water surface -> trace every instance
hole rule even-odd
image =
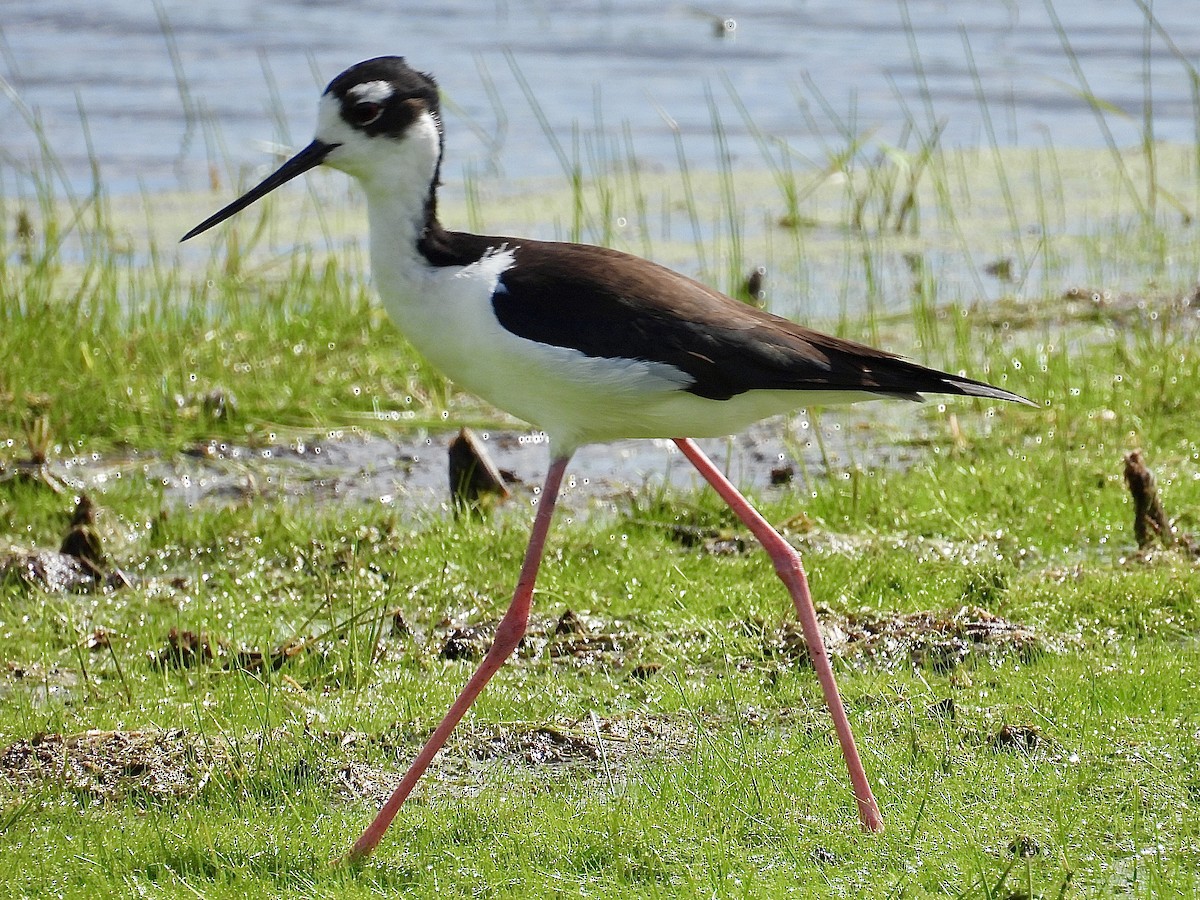
[[[1104,140],[1042,0],[958,4],[941,0],[812,0],[800,3],[735,1],[703,9],[682,3],[442,0],[436,3],[383,0],[345,4],[281,0],[150,3],[146,0],[7,0],[2,5],[3,75],[20,101],[35,113],[74,187],[87,185],[93,155],[110,191],[202,188],[208,184],[210,160],[233,168],[264,164],[270,143],[297,145],[310,138],[318,89],[347,65],[372,55],[399,54],[438,77],[447,95],[450,152],[445,175],[453,183],[465,172],[509,179],[556,174],[560,160],[529,106],[517,73],[528,81],[554,135],[570,155],[626,153],[625,126],[634,155],[644,167],[676,168],[676,130],[694,166],[714,166],[714,120],[719,117],[735,166],[763,167],[757,144],[731,96],[736,95],[756,127],[818,161],[839,141],[837,117],[858,131],[896,138],[908,114],[944,119],[947,145],[973,145],[985,139],[985,107],[1001,143],[1102,146]],[[1138,143],[1148,98],[1156,138],[1194,141],[1197,112],[1185,68],[1133,0],[1057,0],[1054,6],[1092,92],[1123,113],[1108,116],[1118,144]],[[38,141],[10,98],[0,98],[0,190],[12,194],[38,152]],[[1152,11],[1191,64],[1200,60],[1200,21],[1194,0],[1156,0]]]

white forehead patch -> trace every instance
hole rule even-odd
[[[348,95],[359,101],[382,103],[388,100],[394,93],[394,86],[388,81],[378,80],[355,85],[347,91]]]

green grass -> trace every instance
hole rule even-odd
[[[834,285],[824,325],[1036,397],[1037,411],[965,400],[904,407],[878,425],[877,441],[909,443],[917,462],[902,471],[873,463],[826,468],[795,447],[803,477],[784,489],[745,485],[804,553],[816,598],[835,615],[981,609],[1032,629],[1044,649],[971,655],[958,666],[900,655],[838,660],[838,677],[889,827],[880,837],[859,833],[842,763],[810,669],[781,649],[789,602],[762,553],[715,554],[679,540],[676,525],[739,532],[713,496],[640,488],[620,511],[556,522],[534,605],[540,628],[571,608],[617,646],[582,660],[554,655],[538,640],[498,675],[401,814],[375,859],[355,868],[331,866],[373,814],[383,781],[402,770],[474,666],[438,656],[451,625],[493,623],[505,609],[527,536],[528,503],[515,503],[483,521],[416,509],[248,496],[185,507],[137,472],[143,454],[167,458],[211,440],[255,447],[357,430],[414,436],[447,422],[505,423],[427,368],[384,319],[366,287],[354,204],[334,203],[329,217],[286,198],[244,215],[211,249],[175,250],[172,238],[215,204],[213,197],[50,200],[48,188],[0,201],[6,224],[0,244],[0,461],[10,474],[35,441],[57,471],[74,455],[129,461],[94,495],[106,549],[135,585],[115,591],[58,595],[7,580],[0,593],[0,885],[5,896],[598,896],[1179,897],[1199,891],[1200,565],[1177,548],[1137,556],[1121,457],[1142,447],[1181,531],[1200,531],[1200,370],[1194,290],[1196,149],[1146,144],[1134,150],[947,151],[933,116],[896,147],[875,146],[845,121],[825,161],[806,161],[763,138],[764,172],[694,172],[654,177],[590,147],[586,163],[562,151],[567,186],[502,196],[474,183],[446,219],[526,234],[548,205],[562,212],[561,232],[650,254],[730,288],[744,267],[766,261],[777,307],[804,311],[787,293]],[[0,474],[0,550],[57,547],[73,498]],[[220,653],[212,663],[183,669],[155,664],[173,629],[203,634]],[[238,650],[272,651],[298,638],[309,642],[275,672],[232,665]],[[74,771],[52,752],[36,777],[18,759],[66,736],[91,767]],[[528,747],[552,738],[566,762],[530,761]],[[1003,725],[1038,729],[1030,747],[997,740]],[[1013,281],[987,282],[985,265],[1011,257]],[[838,419],[831,411],[812,420],[815,443]],[[391,629],[398,609],[411,632]]]
[[[1200,483],[1194,416],[1200,385],[1194,313],[1168,297],[1074,318],[1069,301],[950,312],[935,327],[966,327],[985,353],[989,376],[1047,401],[1042,411],[961,402],[908,410],[925,451],[913,469],[813,473],[812,487],[761,496],[768,517],[796,523],[817,597],[835,611],[982,608],[1037,630],[1053,647],[1042,655],[970,660],[955,668],[847,661],[838,667],[848,706],[890,827],[880,838],[861,835],[811,672],[773,651],[769,638],[788,617],[786,597],[760,553],[718,557],[677,543],[669,525],[734,526],[715,499],[643,493],[624,515],[556,525],[536,600],[539,615],[589,610],[602,626],[628,635],[629,650],[577,668],[543,654],[515,662],[497,678],[374,860],[355,870],[329,867],[373,811],[340,774],[365,770],[371,779],[402,769],[473,665],[439,660],[440,621],[491,622],[504,610],[526,536],[525,513],[514,508],[485,523],[391,510],[262,501],[163,511],[161,494],[131,479],[101,493],[101,527],[117,562],[139,580],[132,590],[60,597],[10,584],[0,589],[0,658],[8,664],[0,726],[4,744],[54,734],[182,728],[196,759],[182,770],[179,798],[160,793],[135,769],[108,799],[56,774],[0,786],[1,875],[10,895],[136,893],[177,896],[368,896],[380,890],[430,896],[521,896],[545,886],[563,896],[836,896],[1173,896],[1197,889],[1196,744],[1200,568],[1176,551],[1133,562],[1132,514],[1120,476],[1123,450],[1145,447],[1171,512],[1195,529]],[[49,309],[8,310],[9,321],[42,336],[37,367],[6,354],[7,390],[33,393],[67,449],[170,448],[207,436],[267,441],[272,422],[294,429],[371,412],[351,383],[390,397],[406,391],[415,412],[437,420],[421,370],[352,282],[300,268],[301,291],[249,283],[239,303],[98,317],[90,340],[51,327]],[[593,712],[606,722],[657,723],[659,738],[609,746],[615,759],[558,766],[473,756],[486,735],[525,735],[544,725],[589,739]],[[150,663],[172,627],[206,632],[229,647],[268,650],[294,637],[323,636],[310,650],[268,675],[213,665],[166,672]],[[56,546],[70,499],[12,482],[0,488],[0,521],[10,544]],[[222,382],[239,397],[235,419],[217,419],[171,398]],[[1037,726],[1042,741],[1028,754],[992,746],[1002,724]],[[16,415],[8,410],[9,461],[24,454]],[[385,625],[398,607],[416,636],[393,636]],[[256,361],[299,344],[312,349],[259,368]],[[952,722],[928,711],[948,697],[958,709]],[[111,649],[85,649],[97,627],[109,634]],[[648,680],[630,677],[639,662],[664,666]]]
[[[979,440],[908,472],[867,475],[853,514],[838,480],[824,482],[815,497],[785,496],[763,504],[776,521],[803,509],[817,524],[802,540],[817,596],[836,609],[918,610],[980,605],[1064,643],[1029,660],[1014,655],[944,671],[918,666],[843,665],[841,683],[890,826],[881,838],[860,835],[811,673],[764,648],[762,634],[786,618],[786,599],[760,554],[720,557],[682,548],[651,521],[729,525],[709,497],[643,502],[629,518],[556,528],[537,599],[540,614],[585,609],[637,636],[630,653],[577,669],[539,656],[514,663],[488,688],[471,721],[512,735],[548,725],[588,735],[588,716],[670,722],[670,735],[621,758],[611,781],[598,763],[566,769],[493,760],[469,766],[462,742],[404,812],[377,859],[354,871],[327,866],[372,810],[335,787],[346,766],[400,769],[465,678],[471,664],[440,662],[431,629],[446,616],[489,621],[502,611],[525,536],[517,515],[504,515],[494,524],[434,520],[414,526],[378,510],[248,505],[175,514],[124,547],[119,562],[147,580],[141,588],[109,594],[56,597],[9,586],[3,596],[0,656],[26,674],[9,676],[0,727],[9,741],[50,733],[183,727],[195,743],[224,753],[206,780],[196,775],[181,800],[157,796],[133,775],[119,798],[103,802],[53,776],[4,791],[5,877],[11,895],[148,892],[152,894],[368,896],[378,889],[432,895],[522,896],[544,883],[569,896],[788,895],[1020,896],[1170,895],[1193,892],[1199,859],[1195,801],[1198,567],[1176,553],[1130,563],[1129,509],[1111,478],[1126,424],[1087,416],[1110,391],[1086,385],[1075,412],[1002,412],[1007,441]],[[171,626],[207,631],[232,645],[267,647],[397,606],[418,635],[396,638],[365,621],[267,676],[212,667],[163,672],[147,663]],[[1198,500],[1195,448],[1177,437],[1188,413],[1163,413],[1140,436],[1156,456],[1170,506],[1194,511]],[[56,501],[12,491],[3,498],[9,534],[41,508],[49,541]],[[1004,723],[1037,725],[1044,739],[1031,754],[994,749],[990,740]],[[133,492],[103,498],[123,526],[157,514],[155,499]],[[1136,357],[1116,407],[1150,405]],[[112,655],[76,649],[99,626],[112,635]],[[930,715],[929,708],[950,696],[959,713],[953,722]],[[665,664],[646,682],[628,675],[638,660]],[[856,535],[852,551],[822,540],[827,535]],[[1088,357],[1101,372],[1117,346]],[[1082,475],[1066,490],[1063,457]],[[1013,842],[1034,849],[1014,860]],[[969,429],[984,419],[961,410]]]

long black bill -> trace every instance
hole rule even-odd
[[[286,162],[276,171],[255,187],[195,227],[181,238],[183,242],[211,228],[239,212],[283,184],[320,164],[340,144],[331,144],[315,140]]]

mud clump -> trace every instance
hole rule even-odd
[[[449,661],[469,660],[473,661],[482,659],[494,641],[496,629],[494,625],[474,625],[456,628],[448,637],[439,654],[440,658]]]
[[[85,493],[77,498],[68,529],[58,550],[9,551],[0,555],[0,583],[13,581],[25,587],[55,593],[81,593],[101,589],[116,589],[130,586],[130,579],[118,568],[109,564],[102,547],[101,538],[96,526],[96,507]]]
[[[502,471],[493,461],[479,438],[469,428],[462,428],[457,437],[452,440],[448,448],[449,490],[456,516],[467,510],[480,514],[486,512],[490,507],[508,500],[512,496],[506,484],[516,479],[512,472]]]
[[[397,608],[392,610],[391,617],[390,635],[393,637],[410,637],[413,633],[412,627],[407,621],[401,609]]]
[[[771,468],[769,474],[769,483],[773,486],[781,486],[791,484],[795,478],[795,467],[789,464]]]
[[[988,658],[1013,654],[1026,661],[1048,649],[1048,642],[1033,630],[976,607],[965,606],[956,610],[902,614],[873,612],[853,613],[843,616],[826,612],[822,614],[821,627],[829,654],[846,659],[857,658],[893,665],[905,662],[943,672],[951,671],[971,656]],[[808,649],[798,623],[788,623],[779,631],[767,635],[768,651],[797,659],[808,660]]]
[[[991,737],[989,744],[993,750],[1004,752],[1015,752],[1027,754],[1033,753],[1043,741],[1043,736],[1040,728],[1033,725],[1021,725],[1003,724],[995,735]]]
[[[578,615],[568,608],[560,617],[556,623],[553,630],[553,635],[557,636],[568,635],[580,635],[588,633],[588,627]]]
[[[630,672],[630,677],[635,680],[644,681],[649,679],[655,675],[662,669],[662,665],[658,663],[642,663],[634,666]]]
[[[544,726],[522,731],[497,731],[491,736],[474,741],[466,753],[471,759],[484,760],[504,758],[531,766],[566,765],[577,763],[592,763],[600,760],[601,752],[595,741],[549,727]]]
[[[1010,855],[1019,859],[1030,859],[1040,854],[1042,849],[1036,839],[1026,835],[1017,835],[1008,845],[1006,849]]]
[[[1166,548],[1178,548],[1193,557],[1200,557],[1200,540],[1188,533],[1180,533],[1167,516],[1159,494],[1155,477],[1146,464],[1141,450],[1133,450],[1124,457],[1124,478],[1134,504],[1134,531],[1138,546],[1138,556],[1144,560],[1149,558],[1156,544],[1160,544]]]
[[[110,650],[112,646],[112,637],[109,631],[103,627],[96,627],[86,639],[83,645],[91,652],[100,652],[106,650]]]
[[[150,654],[150,664],[157,669],[188,669],[211,664],[220,660],[223,669],[258,672],[265,671],[278,671],[287,662],[308,650],[313,642],[300,638],[292,639],[268,651],[248,648],[233,651],[223,642],[206,632],[172,628],[168,633],[165,645],[159,652]]]
[[[560,719],[552,725],[507,726],[488,726],[471,728],[455,738],[456,752],[447,755],[477,761],[501,760],[529,768],[577,766],[595,770],[600,762],[619,767],[628,758],[643,759],[650,754],[683,754],[694,738],[694,724],[677,717],[634,714],[610,718],[595,716],[583,719]]]
[[[188,669],[199,665],[211,663],[216,657],[219,648],[216,641],[207,633],[173,628],[169,631],[165,647],[150,658],[154,666],[161,669]]]
[[[672,524],[670,528],[671,538],[685,548],[700,550],[711,555],[730,556],[745,554],[752,546],[744,537],[729,529],[719,528],[711,528],[682,524]]]
[[[175,394],[173,399],[177,410],[185,417],[191,418],[199,416],[214,421],[230,421],[235,417],[238,409],[238,401],[235,395],[227,389],[219,385],[204,393]]]
[[[94,505],[85,493],[79,496],[71,521],[70,527],[59,549],[59,553],[77,559],[86,572],[94,579],[103,579],[107,563],[96,526]]]
[[[957,708],[953,697],[947,697],[933,703],[927,707],[927,714],[930,718],[943,720],[953,722],[957,720]]]
[[[1171,542],[1172,530],[1162,505],[1153,473],[1147,468],[1140,450],[1135,450],[1126,455],[1124,462],[1124,477],[1134,502],[1135,512],[1134,530],[1139,550],[1144,551],[1159,540],[1168,546]]]
[[[304,653],[309,647],[309,642],[301,639],[295,639],[266,652],[255,649],[242,649],[230,655],[226,668],[254,672],[280,670],[286,662]]]
[[[636,633],[619,628],[617,623],[592,621],[568,609],[555,620],[544,618],[531,622],[517,650],[517,657],[523,659],[544,659],[556,662],[565,662],[580,666],[602,664],[620,668],[630,648],[636,646],[644,638]],[[451,626],[438,657],[450,661],[478,661],[486,655],[494,640],[499,621]]]

